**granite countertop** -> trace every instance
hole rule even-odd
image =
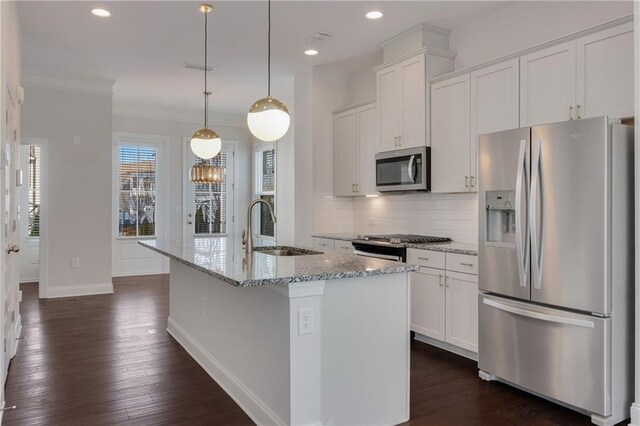
[[[255,250],[248,263],[244,255],[244,251],[239,247],[235,250],[230,249],[231,243],[224,237],[217,238],[197,238],[193,244],[187,245],[171,241],[159,240],[150,240],[140,241],[139,244],[211,276],[235,286],[255,286],[284,284],[309,281],[329,280],[417,271],[417,266],[390,261],[334,252],[297,256],[272,256]]]
[[[460,254],[471,255],[478,256],[478,248],[477,244],[471,243],[463,243],[454,241],[449,243],[435,243],[413,244],[406,244],[407,248],[412,248],[426,250],[446,252]]]
[[[346,232],[344,233],[336,233],[330,234],[318,233],[312,234],[312,237],[332,239],[335,240],[349,241],[353,241],[357,239],[360,234],[354,233]]]
[[[465,243],[452,241],[448,243],[422,243],[416,244],[407,242],[406,247],[411,248],[436,251],[447,252],[461,254],[473,255],[478,256],[478,246],[474,243]],[[312,234],[312,237],[324,238],[338,240],[349,241],[353,241],[357,240],[360,234],[354,233],[341,233],[331,234],[322,233],[318,234]]]

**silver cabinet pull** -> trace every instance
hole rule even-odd
[[[580,111],[581,105],[579,104],[576,105],[577,119],[581,119],[581,116]]]
[[[438,275],[439,279],[439,286],[442,287],[443,287],[443,275]]]
[[[448,287],[446,288],[450,287],[450,285],[448,281],[448,276],[445,275],[444,278],[445,283],[445,287]]]
[[[474,176],[470,176],[470,187],[473,188],[474,186]]]
[[[470,263],[460,262],[460,265],[463,266],[467,266],[472,267],[474,266],[473,263]]]
[[[402,146],[402,136],[398,136],[398,146]]]
[[[573,120],[573,106],[571,105],[569,105],[569,120]]]
[[[469,186],[469,176],[465,176],[465,187],[468,188]]]
[[[419,260],[422,260],[429,261],[429,258],[423,257],[418,257]]]

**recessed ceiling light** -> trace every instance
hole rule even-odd
[[[317,50],[313,49],[308,49],[303,52],[307,55],[312,56],[317,55],[319,52]]]
[[[365,14],[366,18],[374,20],[383,17],[383,13],[379,11],[371,11]]]
[[[101,17],[110,17],[111,15],[111,14],[108,10],[99,8],[96,8],[91,10],[91,13],[96,16]]]

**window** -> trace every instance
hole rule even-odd
[[[28,237],[39,237],[40,223],[40,164],[41,160],[40,151],[40,147],[35,145],[29,145],[29,176],[28,199]]]
[[[275,189],[276,177],[275,173],[276,163],[276,154],[274,144],[270,144],[258,149],[255,153],[255,187],[255,196],[268,202],[275,211]],[[267,207],[261,203],[258,215],[259,229],[257,235],[267,237],[275,237],[275,225],[271,220]]]
[[[223,179],[221,183],[207,184],[195,184],[195,213],[194,222],[196,235],[204,235],[227,234],[227,217],[228,195],[227,191],[228,181],[227,171],[228,165],[228,157],[233,154],[225,146],[216,157],[206,160],[196,157],[195,164],[209,164],[224,169]]]
[[[147,237],[156,235],[156,216],[157,148],[148,146],[119,145],[118,150],[118,203],[119,207],[118,216],[118,237]]]

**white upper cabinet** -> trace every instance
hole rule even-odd
[[[378,116],[376,102],[356,109],[357,118],[358,140],[358,157],[359,161],[358,174],[358,179],[356,189],[359,195],[372,195],[377,193],[375,189],[375,155],[379,146],[379,137]]]
[[[634,116],[633,84],[634,78],[633,53],[633,22],[624,24],[590,34],[580,38],[520,57],[521,77],[521,127],[561,121],[607,115],[618,119]]]
[[[519,61],[517,58],[472,72],[470,76],[471,103],[470,122],[471,143],[470,152],[470,185],[472,192],[476,191],[477,183],[476,179],[477,173],[477,151],[478,135],[511,129],[519,127]]]
[[[351,196],[375,194],[375,155],[379,145],[377,103],[373,102],[334,114],[334,196]]]
[[[470,106],[470,74],[466,74],[436,83],[431,86],[431,192],[470,192],[471,141],[469,124]]]
[[[520,58],[520,71],[521,75],[520,92],[520,123],[521,127],[564,121],[574,118],[576,81],[576,66],[575,57],[576,47],[575,40],[531,53]]]
[[[400,71],[395,67],[391,67],[378,71],[377,76],[377,95],[379,126],[380,131],[379,144],[379,151],[389,151],[397,148],[398,136],[400,132],[399,127],[400,94],[398,90],[398,84]]]
[[[388,151],[400,148],[407,148],[425,145],[426,110],[425,106],[426,96],[425,54],[421,53],[410,58],[381,69],[377,70],[377,92],[380,142],[379,151]]]
[[[334,115],[334,196],[353,196],[355,192],[355,188],[357,176],[357,118],[355,110],[350,110]]]
[[[593,117],[607,115],[614,118],[622,118],[634,116],[634,97],[633,30],[632,22],[580,38],[576,41],[577,45],[577,97],[576,114],[581,118]]]
[[[399,118],[400,122],[399,145],[404,148],[420,146],[424,146],[426,142],[425,136],[426,124],[426,107],[425,109],[426,95],[425,64],[425,55],[419,55],[398,64],[401,73],[400,84],[400,113]]]

